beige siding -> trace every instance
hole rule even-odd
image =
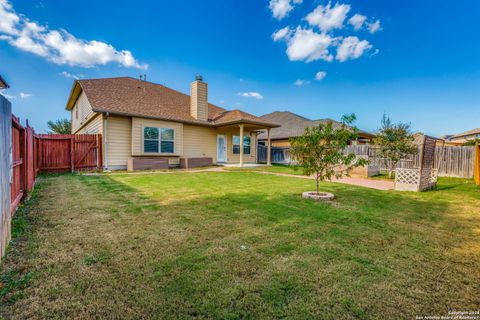
[[[184,157],[211,157],[216,164],[217,156],[217,131],[213,128],[189,125],[184,125]]]
[[[79,130],[75,133],[82,134],[102,134],[103,132],[103,115],[99,113],[96,113],[92,120],[91,120]]]
[[[227,139],[227,162],[232,163],[238,163],[240,160],[240,154],[233,154],[233,135],[240,135],[240,127],[232,127],[230,128],[222,128],[218,129],[218,134],[225,134]],[[244,163],[256,163],[256,134],[254,133],[250,134],[252,131],[246,128],[244,130],[244,136],[250,136],[251,139],[250,150],[250,154],[245,154],[243,159]]]
[[[183,125],[182,123],[167,121],[132,117],[132,126],[131,149],[132,155],[137,156],[160,156],[169,158],[169,164],[179,164],[179,156],[183,156],[184,150],[184,138]],[[169,154],[165,153],[151,154],[153,153],[144,153],[143,138],[144,127],[149,127],[147,126],[153,127],[174,129],[174,153]]]
[[[196,119],[202,120],[206,121],[208,117],[208,84],[200,81],[195,81],[191,83],[191,88],[190,92],[191,98],[191,104],[190,109],[192,117]]]
[[[106,129],[107,133],[105,137],[107,161],[108,167],[112,169],[120,169],[127,166],[127,161],[131,156],[132,146],[131,148],[132,134],[132,121],[130,117],[109,116],[105,121],[104,126]]]
[[[286,140],[271,140],[271,143],[272,147],[290,147],[290,145],[289,140],[285,139]],[[263,140],[265,141],[265,145],[267,145],[267,140]]]
[[[91,106],[84,92],[82,92],[79,96],[73,107],[71,111],[72,131],[74,133],[86,123],[94,114]]]

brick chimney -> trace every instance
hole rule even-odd
[[[198,120],[207,121],[208,115],[208,84],[204,82],[201,75],[197,75],[194,82],[191,83],[190,90],[190,112],[191,116]]]

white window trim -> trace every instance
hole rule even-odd
[[[175,136],[175,130],[174,128],[162,127],[145,125],[142,128],[141,136],[142,140],[142,154],[153,155],[174,155],[176,150],[175,141],[176,137]],[[161,134],[161,130],[164,129],[173,130],[173,140],[162,140],[165,141],[173,142],[173,152],[161,152],[161,141],[162,143]],[[145,139],[145,128],[155,128],[159,130],[158,135],[159,133],[158,140],[154,139]],[[145,140],[156,141],[158,141],[158,152],[146,152],[145,149]]]
[[[249,153],[245,153],[244,151],[244,155],[250,156],[251,154],[252,156],[252,137],[248,134],[244,134],[244,136],[242,137],[247,138],[247,136],[250,140],[250,141],[249,145],[250,149]],[[236,145],[234,143],[234,137],[238,136],[239,138],[240,136],[241,135],[233,134],[232,135],[232,154],[237,155],[241,154],[239,153],[234,153],[234,148]],[[244,143],[244,147],[245,149],[245,145]],[[240,145],[241,144],[237,145],[240,146]]]

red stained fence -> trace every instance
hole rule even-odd
[[[55,173],[72,171],[93,170],[98,169],[102,167],[102,139],[101,135],[42,135],[36,135],[37,141],[37,161],[39,171]]]
[[[42,134],[36,135],[33,129],[27,123],[26,127],[22,126],[17,118],[11,114],[11,104],[0,94],[0,134],[0,152],[1,156],[0,161],[0,199],[0,258],[1,258],[10,239],[11,219],[17,207],[29,192],[33,190],[36,176],[40,172],[56,173],[89,170],[94,170],[102,168],[102,135],[46,135]]]
[[[42,134],[36,135],[33,129],[27,125],[25,128],[20,124],[18,119],[12,115],[12,174],[10,186],[11,201],[10,206],[12,214],[26,194],[32,190],[34,185],[37,172],[58,173],[100,169],[102,166],[102,139],[101,135],[68,135],[52,134],[54,135]]]

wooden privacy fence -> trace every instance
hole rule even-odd
[[[4,255],[7,243],[10,239],[11,211],[11,196],[10,192],[11,172],[12,131],[11,108],[11,103],[0,94],[0,215],[1,213],[0,222],[0,258]]]
[[[435,151],[434,168],[438,170],[438,175],[449,177],[474,178],[476,150],[474,146],[436,146]],[[354,153],[358,155],[368,156],[371,164],[377,166],[382,170],[386,170],[387,166],[384,160],[378,156],[378,147],[371,145],[350,145],[345,150],[346,153]],[[294,163],[290,155],[290,151],[288,147],[271,147],[272,163],[285,164],[290,164]],[[397,163],[397,167],[406,169],[419,168],[420,164],[420,151],[417,154],[401,160]],[[267,147],[258,145],[258,162],[266,162]]]
[[[475,146],[475,166],[474,175],[475,183],[478,185],[480,185],[480,144],[479,144]]]
[[[75,135],[71,134],[63,135],[50,135],[42,134],[36,136],[37,150],[37,159],[39,171],[53,173],[73,171],[90,170],[100,169],[102,166],[102,135]]]
[[[101,169],[102,165],[102,135],[36,135],[33,129],[28,125],[22,126],[17,118],[11,114],[11,103],[0,94],[0,206],[1,217],[0,224],[0,259],[4,254],[8,243],[11,237],[11,219],[16,209],[29,192],[33,189],[38,172],[50,172],[55,173],[62,172]]]

